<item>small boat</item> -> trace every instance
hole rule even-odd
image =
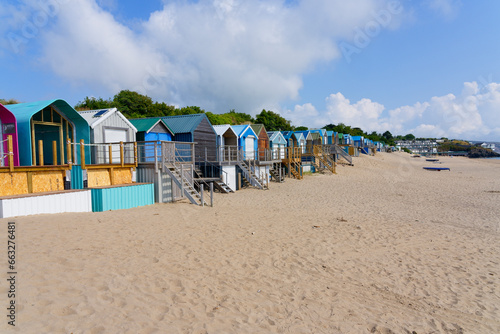
[[[446,170],[450,171],[450,168],[446,167],[424,167],[422,168],[426,170],[439,171]]]
[[[430,158],[426,159],[426,161],[431,162],[436,162],[440,160],[438,159],[433,158]]]

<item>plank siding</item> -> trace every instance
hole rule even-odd
[[[203,119],[195,130],[193,134],[193,142],[197,143],[195,144],[195,158],[196,162],[204,161],[206,157],[207,161],[216,161],[216,134],[211,125],[207,119]]]

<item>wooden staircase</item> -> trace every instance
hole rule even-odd
[[[191,203],[198,205],[202,205],[201,194],[195,189],[193,184],[189,182],[189,180],[181,176],[181,171],[176,165],[172,164],[165,164],[165,170],[169,175],[174,183],[181,189],[184,197],[188,198]],[[206,206],[209,203],[203,201]]]
[[[244,177],[244,181],[246,184],[257,188],[263,190],[265,189],[264,184],[265,186],[264,180],[263,180],[256,175],[249,164],[243,160],[239,160],[237,163],[240,168],[241,168],[243,177]]]
[[[337,154],[345,160],[347,161],[350,166],[353,166],[352,157],[341,148],[343,147],[340,147],[336,146],[336,154]]]
[[[291,161],[291,166],[290,171],[293,176],[297,179],[299,180],[303,179],[303,176],[301,170],[301,164],[298,163],[294,161],[292,163]]]
[[[326,169],[330,171],[331,173],[336,174],[336,167],[335,163],[331,157],[323,151],[323,150],[320,145],[316,146],[315,146],[313,150],[314,160],[315,165],[320,169]]]
[[[234,191],[225,183],[221,180],[216,180],[218,181],[214,181],[215,188],[219,190],[220,192],[225,193],[233,193]]]
[[[281,168],[281,164],[277,164],[278,165],[277,168],[275,166],[276,164],[272,164],[274,165],[270,168],[270,172],[271,176],[275,179],[275,181],[280,183],[284,181],[285,177],[284,173],[281,173],[281,177],[279,169]]]

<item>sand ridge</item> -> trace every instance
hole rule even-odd
[[[355,167],[339,166],[337,175],[308,175],[301,181],[290,179],[281,184],[272,183],[269,191],[246,189],[233,194],[216,194],[215,208],[202,208],[184,203],[166,204],[112,212],[29,216],[14,219],[18,227],[19,255],[19,307],[17,332],[22,333],[433,333],[500,333],[499,253],[500,212],[500,161],[474,160],[462,158],[439,158],[451,171],[434,172],[422,170],[429,163],[402,153],[380,153],[373,157],[365,156],[354,159]],[[1,285],[0,302],[6,298],[6,286]],[[2,230],[0,243],[7,244]],[[0,330],[9,329],[2,320]]]

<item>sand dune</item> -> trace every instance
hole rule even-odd
[[[120,211],[97,213],[47,215],[16,218],[18,240],[18,319],[14,332],[27,333],[381,333],[500,333],[500,237],[500,161],[472,160],[461,158],[440,158],[451,172],[432,172],[423,170],[429,163],[402,153],[382,153],[372,157],[355,158],[355,167],[339,166],[337,175],[310,175],[299,181],[288,178],[284,184],[272,183],[269,191],[249,189],[232,194],[216,194],[215,208],[202,208],[184,203],[166,204]],[[2,219],[1,244],[6,245],[6,219]],[[0,301],[6,301],[7,287],[1,284]],[[3,319],[0,325],[0,331],[12,330]]]

